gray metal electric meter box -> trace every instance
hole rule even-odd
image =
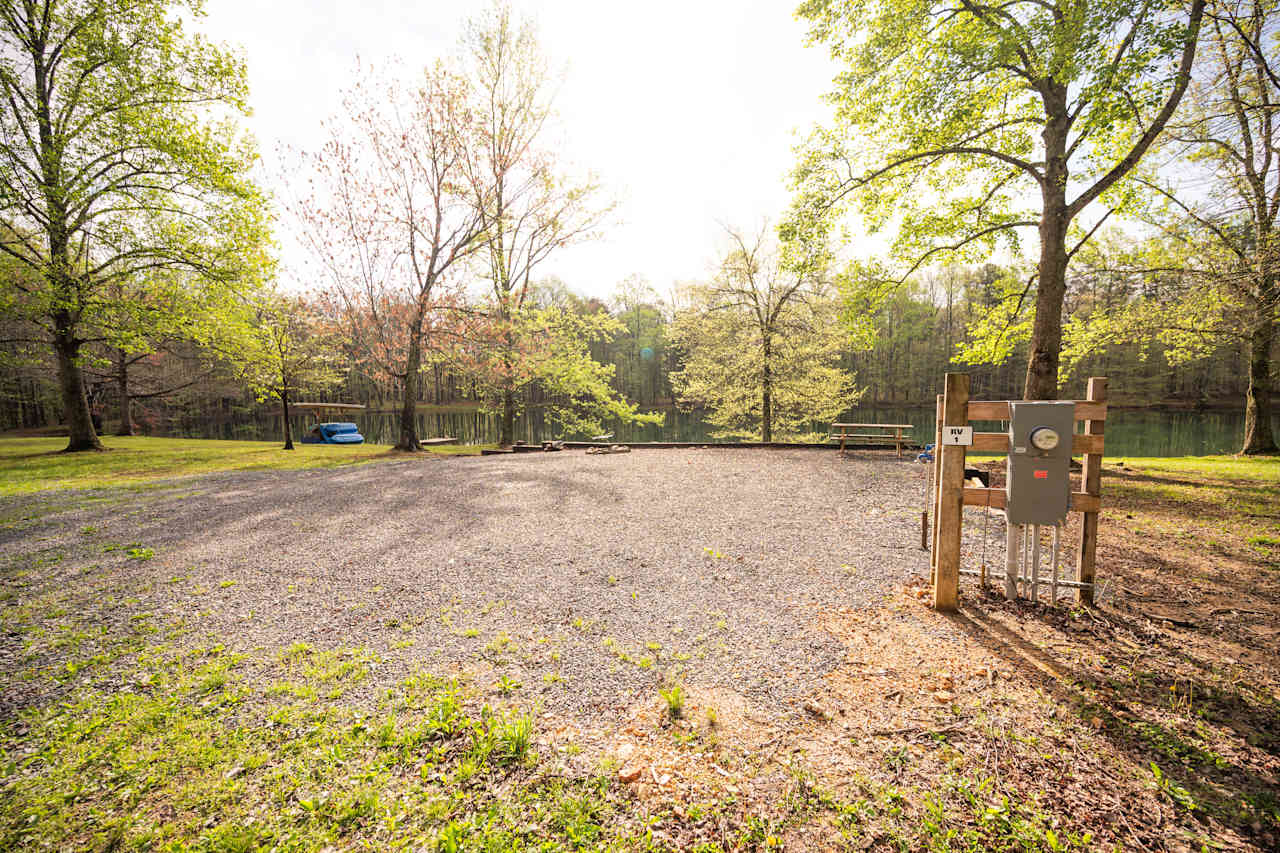
[[[1010,401],[1010,452],[1008,457],[1006,518],[1010,524],[1054,525],[1064,522],[1068,509],[1071,491],[1069,473],[1074,426],[1074,403],[1051,401]]]

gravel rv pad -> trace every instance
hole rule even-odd
[[[579,451],[499,457],[414,459],[342,469],[237,473],[169,482],[158,488],[79,493],[57,492],[3,502],[0,509],[11,521],[0,533],[7,608],[52,597],[87,630],[126,631],[140,619],[182,627],[191,644],[216,638],[233,649],[262,655],[301,641],[318,648],[364,647],[380,661],[363,694],[372,697],[414,669],[469,672],[481,683],[507,678],[546,710],[594,719],[614,716],[666,678],[734,690],[781,714],[837,662],[841,646],[813,622],[819,607],[860,606],[882,599],[913,574],[927,574],[927,556],[919,548],[919,515],[928,468],[875,451],[844,458],[826,451],[685,449],[593,456]],[[13,672],[39,653],[58,655],[56,643],[23,649],[13,634],[0,638],[0,663]],[[0,702],[4,715],[36,699],[12,680]]]

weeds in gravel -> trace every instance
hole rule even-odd
[[[659,693],[665,703],[667,714],[673,719],[678,719],[683,716],[684,708],[684,696],[682,686],[678,683],[665,690],[660,689]]]

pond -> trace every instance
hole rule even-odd
[[[1213,411],[1199,412],[1112,408],[1106,424],[1107,456],[1174,456],[1231,453],[1237,451],[1243,436],[1243,411]],[[494,443],[498,435],[498,418],[467,407],[441,407],[421,405],[418,412],[419,437],[452,436],[464,443]],[[686,412],[667,407],[663,426],[610,425],[613,440],[622,442],[649,441],[712,442],[711,429],[701,412]],[[232,418],[217,424],[188,424],[168,434],[207,438],[271,440],[280,436],[279,416],[259,413]],[[840,418],[846,421],[914,424],[911,436],[918,442],[933,441],[934,411],[928,407],[858,407]],[[370,443],[393,444],[397,437],[399,413],[392,411],[369,411],[352,417]],[[554,438],[541,410],[533,409],[517,420],[516,437],[532,443]],[[292,418],[295,440],[314,423],[309,414],[301,413]],[[812,431],[826,435],[828,423],[813,423]],[[1280,417],[1276,418],[1276,429],[1280,434]],[[589,436],[567,436],[578,440]]]

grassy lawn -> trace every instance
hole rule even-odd
[[[283,470],[338,467],[404,457],[384,445],[353,446],[296,444],[294,451],[283,451],[279,442],[265,442],[109,436],[102,439],[107,451],[69,454],[60,452],[66,443],[66,438],[0,438],[0,495],[17,495],[52,489],[85,489],[236,470]],[[430,452],[440,454],[477,454],[479,446],[443,446],[430,448]]]
[[[432,671],[430,642],[420,642],[422,667],[397,674],[393,687],[371,690],[380,654],[335,634],[324,643],[238,649],[155,604],[159,590],[190,590],[190,613],[237,588],[200,565],[161,573],[149,549],[106,549],[88,526],[74,531],[87,550],[51,546],[38,531],[0,563],[0,681],[0,849],[187,850],[769,850],[1274,850],[1280,843],[1280,459],[1110,459],[1106,466],[1098,573],[1114,590],[1098,608],[1035,606],[964,586],[962,612],[946,617],[923,605],[923,584],[892,591],[874,606],[823,606],[814,617],[849,653],[785,727],[763,732],[744,708],[652,690],[625,720],[571,725],[522,699],[520,684],[483,668],[486,647],[477,639],[477,662],[488,675]],[[111,452],[61,456],[59,439],[0,440],[0,488],[15,499],[42,489],[98,488],[224,470],[336,466],[394,458],[386,448],[301,447],[291,456],[270,443],[107,438]],[[413,645],[414,631],[451,630],[448,614],[430,612],[414,625],[386,623],[387,643]]]

